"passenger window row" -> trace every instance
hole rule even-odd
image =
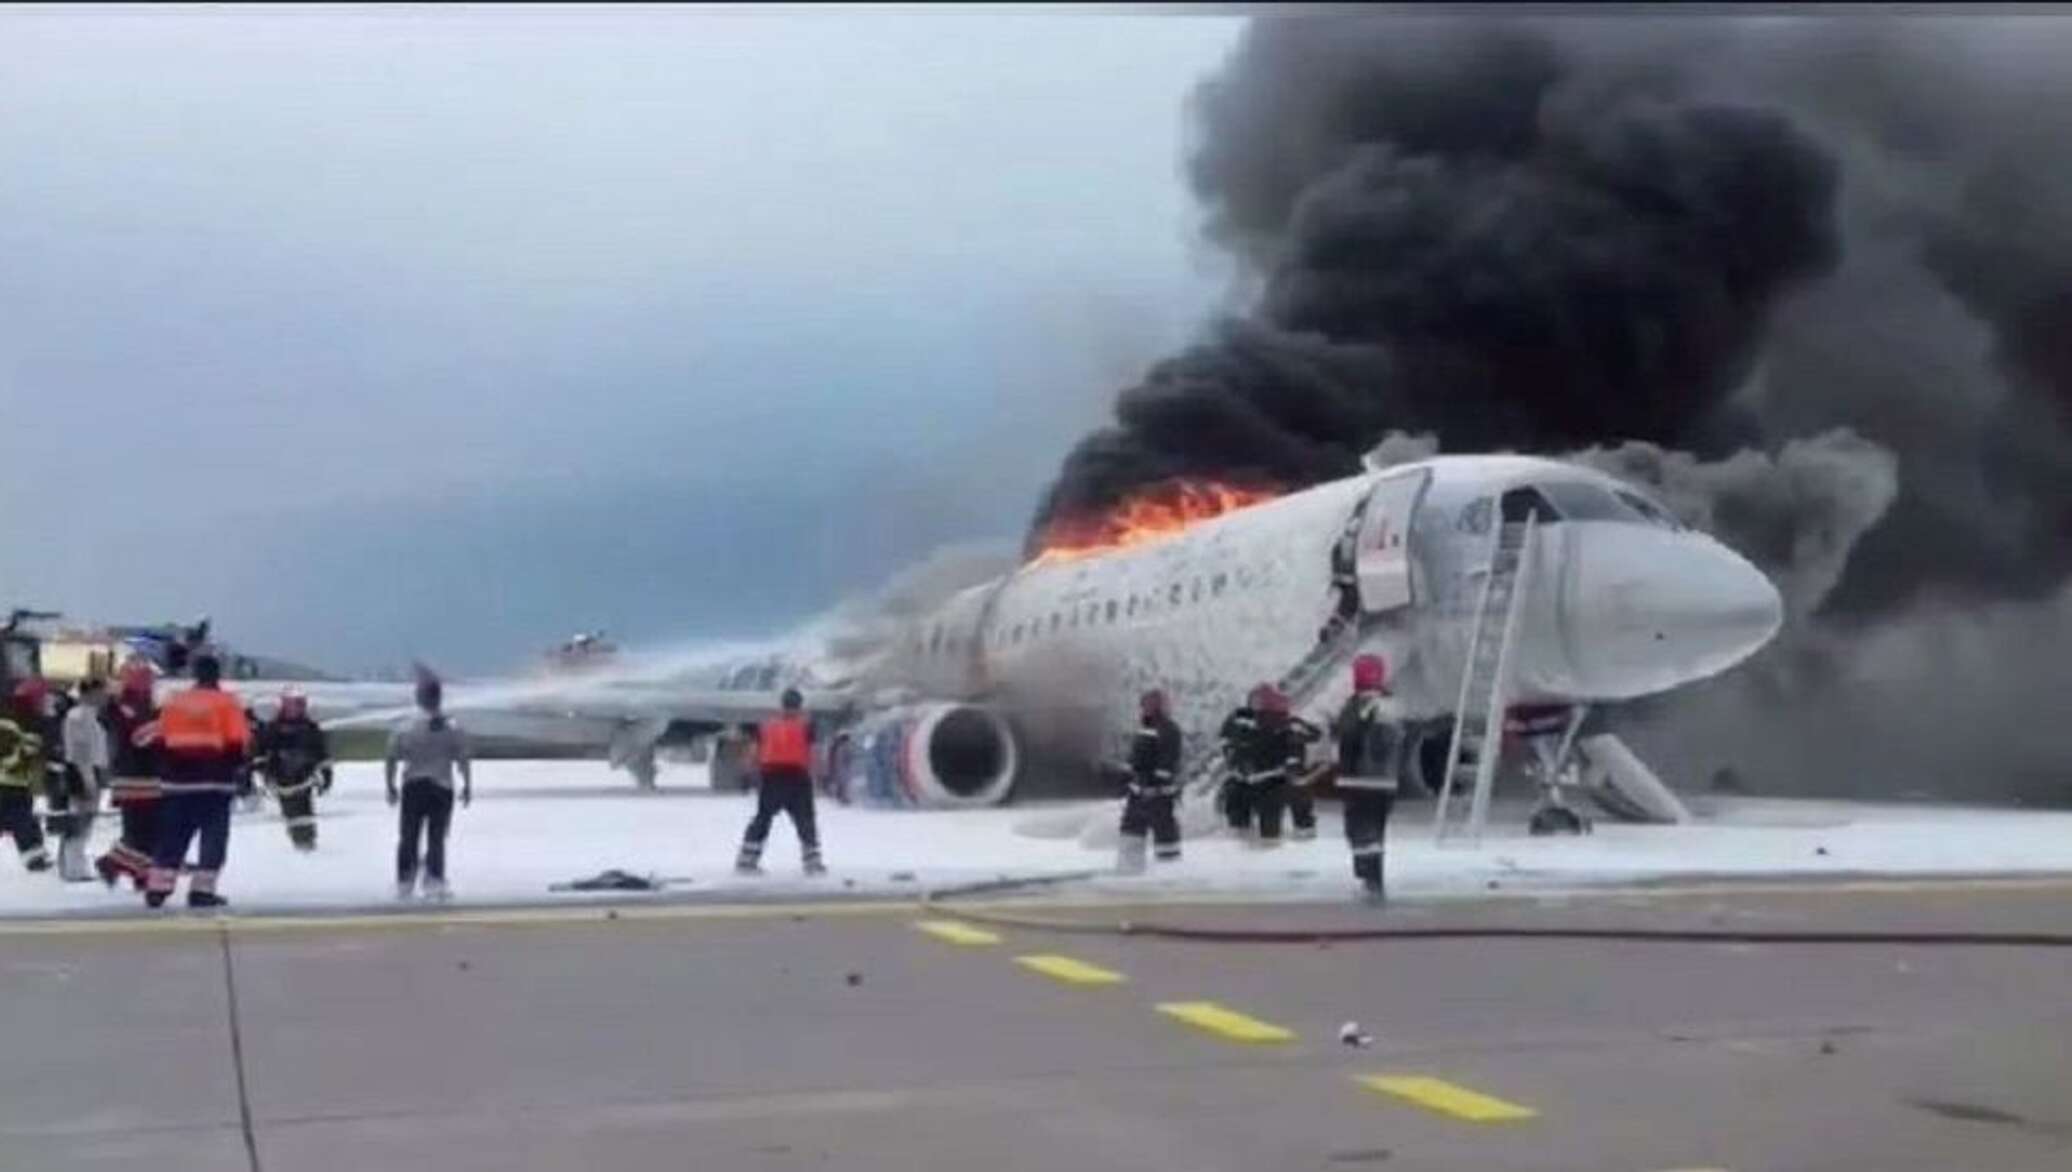
[[[999,626],[995,630],[990,641],[995,648],[1004,648],[1084,626],[1112,625],[1124,619],[1150,615],[1159,605],[1172,609],[1222,597],[1233,586],[1233,576],[1223,571],[1206,578],[1198,576],[1186,582],[1175,582],[1163,590],[1092,602]],[[963,649],[966,640],[937,623],[923,643],[917,634],[914,652],[931,656],[954,655]],[[1237,586],[1249,588],[1258,581],[1250,572],[1240,572],[1235,579]]]

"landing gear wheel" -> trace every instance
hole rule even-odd
[[[1533,836],[1566,835],[1581,835],[1589,832],[1588,823],[1578,814],[1569,808],[1558,806],[1547,806],[1534,811],[1529,822],[1529,833]]]

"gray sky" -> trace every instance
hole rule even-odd
[[[1235,40],[1235,20],[1077,11],[445,8],[95,9],[56,6],[0,10],[0,603],[39,603],[98,620],[151,621],[212,613],[231,643],[350,669],[417,656],[467,669],[507,667],[579,627],[602,626],[632,641],[768,632],[863,587],[945,540],[1017,536],[1066,444],[1105,414],[1111,393],[1186,335],[1223,285],[1179,176],[1186,93]]]

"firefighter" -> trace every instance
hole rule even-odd
[[[756,748],[759,796],[757,810],[745,832],[736,863],[737,874],[760,875],[760,858],[774,818],[781,811],[789,815],[802,848],[804,869],[807,875],[825,874],[816,828],[813,784],[810,774],[812,733],[802,709],[803,698],[795,688],[787,688],[781,696],[781,714],[759,725]]]
[[[96,861],[95,867],[104,884],[112,887],[120,876],[127,876],[136,890],[144,891],[156,846],[160,797],[158,712],[153,697],[155,674],[147,662],[132,658],[119,674],[117,695],[103,707],[100,714],[110,750],[110,801],[120,816],[120,838],[113,847]]]
[[[1289,716],[1288,727],[1291,739],[1288,762],[1288,785],[1286,791],[1292,838],[1304,841],[1313,840],[1317,834],[1315,800],[1312,786],[1322,775],[1324,770],[1312,767],[1309,759],[1313,747],[1324,739],[1324,731],[1301,717]]]
[[[94,876],[86,857],[86,848],[98,810],[101,792],[106,784],[110,762],[108,740],[99,718],[106,691],[103,680],[91,676],[79,683],[77,701],[66,711],[61,727],[66,775],[65,784],[69,807],[60,835],[58,866],[61,878],[68,883],[90,881]]]
[[[45,774],[44,741],[40,731],[48,703],[48,685],[39,677],[22,678],[11,692],[7,711],[0,713],[0,831],[12,835],[25,869],[36,873],[49,869],[52,864],[34,810],[34,795]]]
[[[1182,733],[1169,716],[1164,693],[1153,688],[1140,697],[1140,723],[1134,735],[1129,764],[1131,779],[1121,818],[1120,869],[1127,874],[1141,872],[1144,867],[1147,831],[1155,843],[1155,857],[1161,862],[1176,862],[1181,856],[1180,832],[1174,810],[1179,791],[1178,771],[1182,752]]]
[[[46,687],[33,728],[41,742],[44,767],[42,779],[46,814],[44,830],[47,837],[59,839],[57,865],[62,879],[64,867],[62,844],[72,825],[72,797],[69,785],[63,728],[65,716],[72,706],[64,688],[50,689]]]
[[[1260,691],[1260,709],[1250,744],[1246,769],[1257,819],[1257,844],[1263,847],[1279,847],[1282,809],[1290,803],[1290,790],[1302,769],[1308,746],[1322,734],[1314,725],[1290,714],[1288,697],[1270,684]],[[1314,812],[1304,792],[1302,807],[1307,813],[1297,812],[1298,835],[1308,837],[1314,835]],[[1301,823],[1308,822],[1308,835],[1302,835]]]
[[[241,703],[220,688],[221,662],[212,654],[203,652],[189,660],[194,686],[169,698],[158,718],[163,774],[157,843],[148,877],[145,899],[150,908],[161,907],[173,892],[191,840],[199,839],[197,863],[190,875],[188,906],[198,908],[220,907],[227,902],[215,890],[227,854],[231,805],[239,770],[249,751],[251,734]]]
[[[1388,692],[1386,661],[1377,655],[1362,655],[1353,662],[1354,691],[1332,724],[1337,751],[1337,785],[1344,795],[1344,825],[1354,873],[1368,899],[1378,902],[1382,899],[1386,827],[1399,786],[1405,740],[1403,729]]]
[[[1244,838],[1252,833],[1255,792],[1248,775],[1265,693],[1272,685],[1262,683],[1252,689],[1245,704],[1231,712],[1220,727],[1219,736],[1226,771],[1222,794],[1222,804],[1228,828],[1234,836]]]
[[[1357,618],[1360,605],[1357,570],[1357,540],[1363,512],[1356,512],[1333,544],[1330,555],[1331,583],[1335,603],[1333,614],[1319,633],[1319,642],[1327,642],[1348,623]]]
[[[333,767],[327,738],[321,727],[308,716],[307,698],[292,687],[282,693],[275,719],[259,731],[256,761],[279,805],[291,844],[299,851],[310,851],[316,847],[317,829],[314,807],[314,796],[328,792],[333,782]]]
[[[263,802],[260,774],[264,765],[260,758],[260,742],[265,722],[251,706],[247,705],[242,709],[248,728],[252,730],[253,738],[246,757],[237,771],[235,793],[237,807],[247,814],[256,811]]]
[[[420,679],[415,696],[421,713],[392,733],[383,767],[388,804],[399,807],[399,839],[396,857],[396,893],[399,900],[411,897],[419,879],[419,842],[423,839],[423,895],[440,902],[450,897],[445,875],[445,844],[455,800],[454,771],[462,778],[458,797],[463,808],[471,804],[472,775],[468,741],[463,731],[442,713],[442,686],[436,678]],[[404,780],[400,794],[395,780],[400,765]]]

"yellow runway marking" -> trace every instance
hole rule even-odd
[[[955,921],[945,920],[916,921],[914,928],[944,941],[965,946],[984,946],[998,944],[1001,940],[999,934]]]
[[[1042,954],[1017,957],[1016,964],[1068,984],[1087,985],[1109,985],[1123,983],[1127,978],[1122,974],[1061,955]]]
[[[1176,1002],[1158,1004],[1157,1011],[1232,1041],[1251,1043],[1284,1042],[1294,1040],[1296,1035],[1285,1028],[1255,1019],[1211,1002]]]
[[[1357,1081],[1370,1089],[1404,1099],[1431,1110],[1470,1122],[1505,1122],[1535,1118],[1538,1113],[1532,1109],[1488,1096],[1440,1079],[1426,1076],[1360,1076]]]

